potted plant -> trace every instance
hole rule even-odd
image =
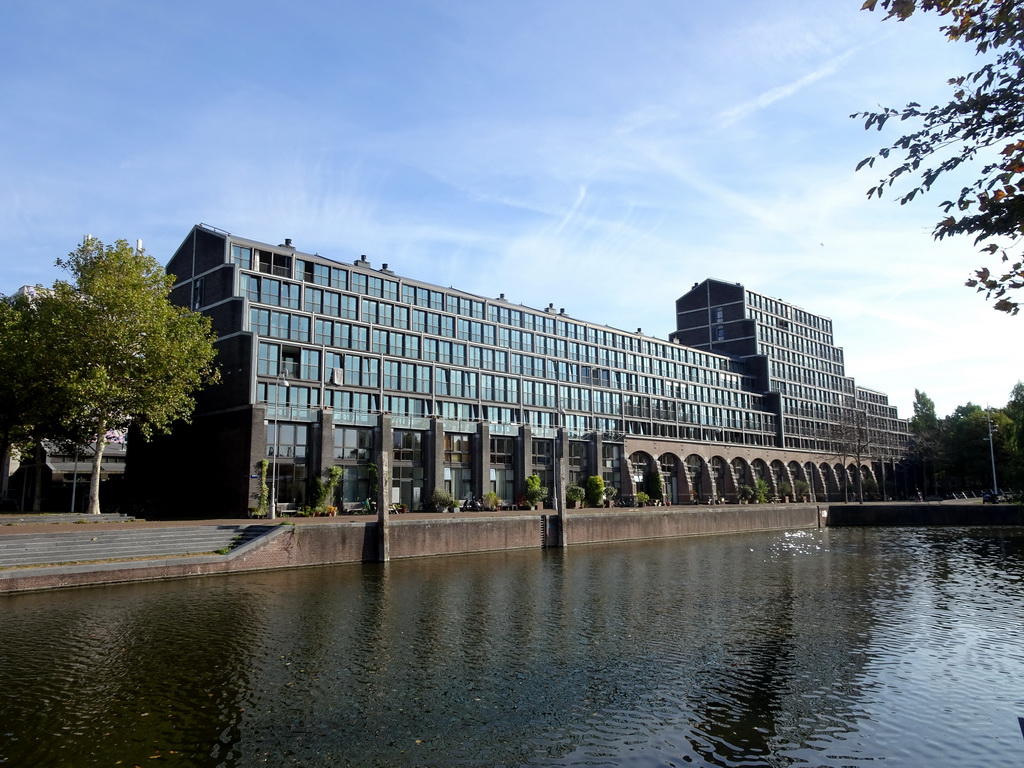
[[[617,494],[617,490],[614,486],[606,485],[603,492],[604,498],[605,507],[611,507],[613,500]]]
[[[566,500],[569,504],[571,508],[575,508],[578,504],[584,500],[586,494],[584,489],[577,485],[570,485],[566,490]]]
[[[441,512],[452,509],[455,504],[455,500],[452,494],[444,488],[435,488],[431,495],[431,503],[436,511]]]
[[[635,499],[638,507],[644,507],[650,500],[650,495],[643,491],[639,491],[636,495]]]
[[[803,480],[796,480],[794,484],[795,488],[796,497],[804,502],[808,502],[809,490],[809,484]]]
[[[738,496],[741,504],[748,504],[755,494],[754,488],[746,484],[740,484],[738,488]]]
[[[759,477],[755,479],[754,492],[755,502],[763,504],[768,502],[768,494],[770,487],[764,478]]]
[[[526,478],[526,489],[524,495],[525,500],[530,509],[536,509],[538,505],[548,494],[548,489],[542,486],[540,477],[535,473]]]
[[[779,493],[783,498],[783,503],[788,503],[793,496],[793,488],[789,482],[783,481],[779,487]]]
[[[484,492],[482,499],[484,507],[490,510],[499,510],[501,500],[497,493],[493,491]]]
[[[589,476],[586,481],[585,493],[588,506],[595,507],[602,506],[605,486],[603,478],[599,476]]]

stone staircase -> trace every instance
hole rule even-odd
[[[157,559],[182,556],[222,554],[253,541],[273,530],[275,525],[203,525],[174,527],[104,530],[92,527],[88,530],[69,532],[4,533],[0,528],[0,569],[16,567],[145,559]]]

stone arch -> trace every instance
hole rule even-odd
[[[733,482],[738,492],[739,485],[746,485],[752,487],[754,482],[752,472],[749,463],[744,459],[740,457],[735,457],[730,463]]]
[[[809,486],[809,499],[812,503],[820,500],[824,498],[823,489],[823,479],[817,465],[810,461],[804,463],[804,469],[805,479]]]
[[[719,503],[729,500],[738,502],[738,494],[731,464],[719,455],[714,455],[709,462],[710,475],[712,482],[712,500]]]
[[[800,493],[797,486],[799,482],[806,483],[809,489],[810,485],[807,481],[803,465],[793,459],[786,464],[787,471],[790,478],[790,483],[792,488],[791,501],[795,502],[802,501],[806,493]]]
[[[771,462],[770,469],[770,483],[772,486],[772,491],[775,496],[781,498],[782,494],[782,487],[783,483],[787,483],[792,487],[792,479],[786,466],[781,460],[776,459]]]
[[[851,477],[846,467],[837,463],[834,467],[837,485],[837,500],[840,501],[848,500],[851,494],[849,492],[852,485],[851,481]]]
[[[666,505],[672,505],[678,503],[680,497],[679,493],[681,462],[675,454],[668,452],[661,455],[658,459],[659,470],[662,476],[663,492],[663,500]]]
[[[628,473],[630,481],[630,490],[633,495],[643,488],[644,476],[653,467],[653,457],[645,451],[635,451],[628,456],[627,463]]]
[[[770,484],[770,475],[768,466],[764,460],[757,458],[750,465],[754,480],[759,479],[763,479]]]
[[[823,487],[823,494],[822,499],[826,501],[834,501],[838,498],[839,490],[834,468],[827,463],[821,463],[818,468]]]
[[[694,453],[687,456],[684,463],[684,469],[689,498],[692,503],[696,504],[709,496],[711,483],[708,474],[706,461],[699,455]]]

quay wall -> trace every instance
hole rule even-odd
[[[1024,525],[1024,511],[1020,506],[1012,504],[959,504],[944,502],[940,503],[880,504],[852,504],[830,505],[828,509],[827,522],[828,527],[857,526],[952,526],[975,525]]]
[[[388,517],[387,550],[391,559],[462,554],[504,550],[562,546],[563,536],[566,546],[648,539],[835,526],[1024,525],[1024,511],[1016,505],[945,504],[752,505],[569,511],[565,531],[561,531],[557,515],[529,513],[500,516],[473,515]],[[265,535],[225,555],[207,555],[0,569],[0,593],[247,572],[252,571],[378,561],[381,553],[381,536],[377,518],[306,524],[281,524]]]
[[[597,512],[581,512],[569,514],[566,536],[569,545],[753,531],[817,527],[819,518],[818,506],[810,505],[740,505],[736,506],[684,508],[653,508],[640,510],[618,511],[612,514]]]

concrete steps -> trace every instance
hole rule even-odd
[[[243,545],[269,532],[275,526],[255,525],[199,525],[178,527],[105,530],[93,528],[84,531],[48,533],[0,533],[0,568],[24,566],[119,560],[145,559],[204,554],[218,554],[220,550],[230,550]]]

